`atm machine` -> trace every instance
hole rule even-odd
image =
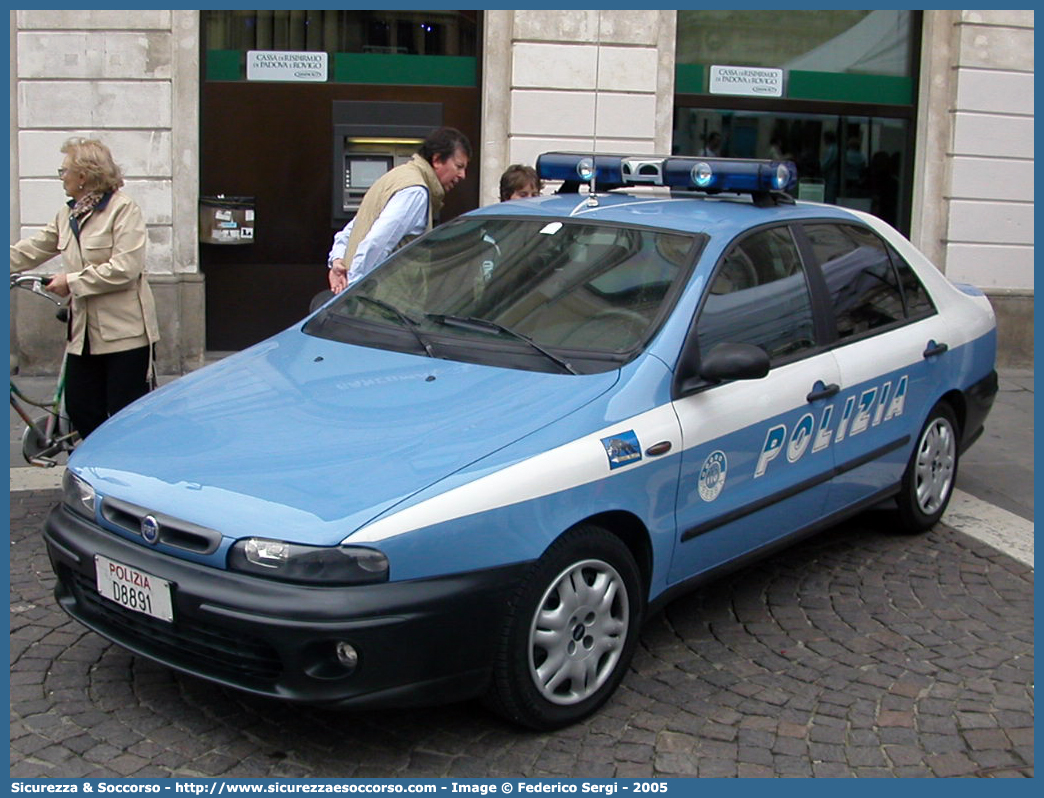
[[[443,124],[443,107],[441,103],[341,101],[333,101],[333,160],[332,227],[340,228],[353,218],[367,190],[379,177],[392,168],[408,161],[428,134]]]

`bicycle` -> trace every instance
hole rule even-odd
[[[14,380],[19,365],[17,355],[11,354],[10,405],[26,425],[21,441],[23,458],[31,465],[48,468],[58,465],[60,455],[73,451],[79,440],[79,434],[72,428],[63,406],[66,368],[64,358],[53,396],[48,400],[37,400],[26,395],[17,385]],[[10,290],[21,289],[45,298],[57,306],[56,319],[67,323],[69,310],[58,298],[46,292],[44,286],[49,278],[38,275],[10,275]],[[44,410],[44,414],[33,417],[32,408]]]

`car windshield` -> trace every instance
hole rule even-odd
[[[453,359],[534,370],[587,373],[612,369],[634,356],[660,326],[695,254],[696,236],[640,228],[559,220],[500,219],[484,217],[460,220],[440,227],[396,254],[322,310],[305,326],[305,333],[341,341]]]

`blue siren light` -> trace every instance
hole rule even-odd
[[[784,192],[792,190],[797,185],[797,169],[792,162],[746,159],[716,158],[671,157],[665,159],[664,172],[666,185],[676,189],[704,191],[708,193],[729,192],[743,193]]]
[[[796,168],[792,168],[794,165],[789,162],[782,162],[776,164],[775,168],[774,183],[775,190],[784,191],[794,183],[796,183]]]
[[[700,188],[705,188],[711,185],[714,173],[709,164],[702,162],[693,166],[691,172],[692,184]]]
[[[550,152],[541,154],[537,159],[536,170],[541,180],[570,181],[589,182],[593,174],[597,184],[612,186],[624,185],[623,164],[624,156],[568,152]]]
[[[592,158],[584,158],[579,161],[576,170],[582,181],[589,181],[595,175],[594,162]]]
[[[753,159],[723,158],[706,158],[683,156],[649,156],[563,152],[548,152],[538,156],[536,169],[541,179],[588,183],[594,175],[596,187],[611,188],[636,185],[666,186],[678,190],[689,191],[763,194],[767,192],[792,192],[797,186],[797,170],[794,162]]]

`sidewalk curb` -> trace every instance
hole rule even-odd
[[[65,470],[65,466],[58,466],[50,468],[22,467],[10,468],[10,489],[12,493],[20,491],[48,490],[61,488]]]

